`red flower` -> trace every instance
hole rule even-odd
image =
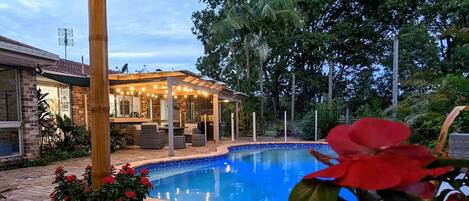
[[[77,179],[78,178],[74,175],[71,175],[66,177],[66,181],[67,183],[71,183]]]
[[[115,182],[115,178],[112,176],[108,176],[104,178],[102,179],[104,180],[102,180],[104,184],[114,184]]]
[[[339,163],[324,169],[305,176],[305,180],[320,177],[333,178],[334,183],[341,186],[345,186],[367,190],[377,190],[391,188],[400,188],[404,189],[419,182],[423,178],[427,176],[437,176],[447,172],[450,168],[424,169],[425,166],[435,160],[435,159],[427,148],[417,145],[404,145],[403,142],[407,140],[411,132],[407,126],[401,123],[373,118],[365,118],[356,122],[350,126],[341,125],[336,127],[330,131],[326,139],[333,150],[339,155],[338,159]]]
[[[64,167],[62,166],[57,166],[56,171],[55,169],[55,174],[59,174],[63,172],[64,171]]]
[[[145,177],[141,177],[140,182],[141,184],[147,187],[152,188],[153,188],[153,186],[149,179]]]
[[[142,176],[148,175],[149,174],[149,170],[145,168],[143,168],[143,170],[142,168],[140,172]]]
[[[129,175],[133,175],[131,176],[135,175],[135,169],[131,168],[127,168],[126,171],[126,173]]]
[[[125,194],[126,197],[130,199],[134,198],[136,196],[135,192],[131,191],[126,191]]]
[[[121,167],[123,168],[121,169],[126,169],[130,167],[130,165],[131,164],[127,163]]]

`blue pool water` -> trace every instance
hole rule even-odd
[[[200,201],[205,200],[222,201],[284,201],[288,200],[289,193],[297,182],[301,180],[303,176],[309,173],[326,167],[325,165],[317,161],[308,153],[306,148],[298,149],[272,149],[267,148],[261,149],[231,151],[227,156],[213,160],[186,165],[181,165],[169,168],[150,168],[150,175],[154,188],[150,193],[150,197],[178,201]],[[353,200],[350,192],[343,190],[339,194],[348,200]]]

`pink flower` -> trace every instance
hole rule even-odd
[[[108,176],[104,178],[103,179],[103,183],[106,184],[114,184],[115,182],[115,178],[112,176]]]
[[[126,197],[130,199],[134,198],[136,196],[135,192],[131,191],[126,191],[125,194]]]
[[[75,181],[77,178],[75,175],[71,175],[66,177],[66,181],[67,183],[71,183]]]

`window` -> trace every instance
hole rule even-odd
[[[138,118],[142,116],[141,113],[141,108],[140,97],[138,96],[130,96],[111,94],[109,95],[110,105],[110,116],[113,117],[133,117]]]
[[[21,131],[20,124],[21,126],[20,103],[19,105],[20,99],[18,93],[18,76],[17,69],[0,67],[0,157],[15,155],[21,154],[20,137],[21,139]]]
[[[70,90],[69,86],[64,85],[46,84],[41,84],[37,86],[39,87],[37,88],[41,90],[41,93],[49,93],[46,97],[47,102],[49,105],[50,109],[53,114],[70,117],[71,119],[70,102]]]
[[[168,109],[167,100],[165,99],[160,99],[160,117],[162,121],[167,121],[168,119]],[[173,99],[173,120],[179,120],[179,103],[177,99]]]

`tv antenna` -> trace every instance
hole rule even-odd
[[[73,47],[74,46],[73,33],[73,29],[59,28],[58,28],[59,46],[64,46],[65,52],[65,59],[67,59],[67,46]]]

